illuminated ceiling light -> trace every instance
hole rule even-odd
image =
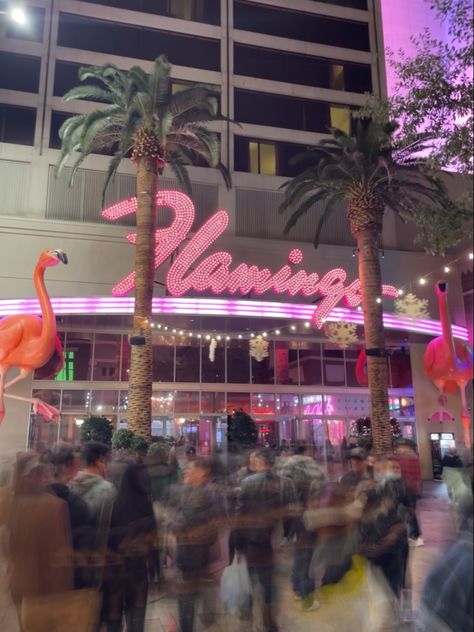
[[[304,324],[304,325],[306,328],[310,328],[311,324],[309,321],[306,321]]]
[[[161,326],[163,325],[159,324],[157,325],[158,329],[161,329],[163,327]]]
[[[267,332],[263,332],[262,335],[263,337],[267,337],[268,333],[267,335]]]
[[[151,327],[154,328],[155,326],[155,324],[153,323],[151,323]]]
[[[193,333],[191,332],[190,331],[188,335],[191,337],[193,336]]]
[[[357,309],[359,312],[362,312],[362,306],[358,306]]]
[[[398,292],[398,296],[402,296],[404,295],[404,291],[403,289],[399,289]]]
[[[291,325],[290,329],[293,331],[296,331],[296,327],[295,325]]]
[[[211,338],[211,337],[209,334],[205,336],[206,341],[207,340],[210,340]]]
[[[201,339],[203,337],[201,336],[203,335],[199,334],[197,335],[198,339]]]
[[[175,330],[174,328],[172,331],[173,334],[176,334],[177,332],[176,328]]]
[[[239,334],[238,337],[238,339],[242,339],[243,338],[242,334]]]
[[[219,341],[221,340],[221,336],[219,335],[215,338]]]
[[[230,341],[231,337],[230,339],[230,336],[226,336],[226,340],[229,341]]]
[[[451,272],[451,268],[448,266],[444,266],[444,272],[447,273]]]
[[[164,329],[166,332],[168,330],[168,326],[165,326]]]
[[[252,337],[256,336],[255,335],[253,332],[249,335]]]
[[[277,329],[276,331],[275,329],[275,334],[277,335],[281,335],[279,334],[281,333],[279,329]]]
[[[468,256],[469,259],[472,260],[474,259],[474,253],[470,252]]]
[[[381,297],[377,297],[376,300],[377,303],[380,304],[382,303],[382,299]]]
[[[419,280],[419,284],[421,285],[425,285],[427,281],[426,280],[425,278],[421,277]]]

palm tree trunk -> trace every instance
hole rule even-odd
[[[128,428],[137,434],[149,439],[151,435],[152,359],[152,337],[151,328],[154,281],[154,246],[156,223],[156,210],[157,172],[155,158],[145,156],[138,159],[136,184],[137,192],[135,265],[136,278],[133,335],[144,335],[146,343],[142,346],[132,345],[130,366],[128,400]]]
[[[371,401],[371,421],[373,444],[373,449],[378,453],[390,451],[392,446],[391,440],[390,419],[388,400],[388,364],[385,352],[385,347],[383,317],[383,304],[376,300],[382,296],[382,284],[378,243],[379,234],[377,229],[371,228],[357,233],[357,242],[359,253],[359,274],[361,285],[363,314],[364,312],[365,343],[367,352],[367,370]]]

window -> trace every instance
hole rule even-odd
[[[220,42],[217,40],[127,25],[63,13],[59,14],[58,45],[68,47],[118,55],[140,59],[153,60],[165,50],[171,63],[179,65],[211,70],[220,70]]]
[[[93,334],[78,332],[67,332],[66,348],[65,351],[68,356],[70,354],[70,361],[72,361],[74,366],[69,370],[73,370],[75,380],[91,380],[92,348]]]
[[[255,174],[276,175],[277,171],[276,166],[276,149],[275,144],[255,141],[251,141],[249,144],[249,160],[250,172]]]
[[[234,3],[234,27],[238,29],[315,43],[358,50],[370,51],[368,23],[356,22],[307,13],[271,7],[265,7],[257,3],[240,0]]]
[[[333,105],[330,105],[330,120],[331,126],[341,130],[349,134],[351,133],[351,112],[349,107]]]
[[[322,385],[321,345],[319,343],[301,342],[299,351],[300,367],[300,384],[305,386]]]
[[[298,356],[297,343],[285,341],[275,341],[275,368],[276,384],[298,384]]]
[[[119,379],[120,367],[121,335],[112,334],[101,334],[97,333],[95,337],[93,381],[115,381]]]
[[[329,122],[329,116],[327,104],[322,102],[278,95],[237,89],[234,94],[235,110],[235,119],[240,122],[297,130],[319,132],[326,133]]]
[[[333,61],[306,55],[234,43],[234,72],[239,75],[255,77],[282,82],[363,93],[372,91],[371,72],[371,65]]]
[[[162,382],[174,382],[174,341],[168,336],[153,336],[153,381]]]
[[[330,65],[330,79],[329,83],[331,89],[336,90],[345,90],[344,73],[344,65],[334,63]]]
[[[196,339],[184,337],[177,339],[176,348],[176,382],[200,382],[200,341]]]
[[[55,111],[52,111],[51,117],[50,134],[49,143],[49,147],[55,149],[61,149],[61,141],[59,137],[59,130],[62,125],[69,117],[73,116],[73,114]]]
[[[325,386],[346,386],[345,377],[345,372],[344,351],[331,344],[325,344],[323,347],[324,382]]]
[[[0,77],[0,88],[25,92],[34,93],[38,92],[39,84],[40,65],[41,61],[40,58],[0,51],[0,66],[1,70]]]
[[[321,2],[327,4],[332,4],[340,6],[362,10],[367,10],[367,0],[314,0],[312,1]]]
[[[296,165],[291,165],[290,161],[292,157],[306,150],[306,146],[291,143],[277,142],[272,143],[236,136],[234,138],[234,163],[236,171],[251,172],[251,157],[256,170],[258,166],[261,155],[258,150],[258,145],[264,144],[272,147],[275,153],[274,163],[275,161],[276,172],[271,173],[275,175],[293,177],[304,168],[304,163]],[[252,144],[256,145],[257,149],[249,147]],[[263,161],[260,160],[260,166]],[[253,172],[258,173],[258,171]]]
[[[220,0],[85,0],[86,2],[111,6],[153,14],[207,23],[215,25],[220,25]]]
[[[213,362],[210,361],[209,356],[209,343],[206,341],[202,341],[202,354],[201,358],[202,366],[202,383],[221,383],[225,382],[225,343],[221,341],[217,341],[217,345],[215,349]],[[204,410],[201,412],[212,412],[214,411]]]
[[[249,383],[250,379],[250,366],[248,341],[240,340],[230,340],[227,345],[227,383]]]

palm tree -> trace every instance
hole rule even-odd
[[[384,339],[381,272],[379,256],[379,245],[385,209],[393,211],[406,221],[412,218],[422,203],[447,205],[443,189],[435,176],[428,173],[425,161],[419,156],[427,147],[423,138],[395,151],[393,137],[397,124],[389,122],[385,124],[366,118],[359,118],[356,123],[353,136],[331,127],[331,138],[325,139],[294,158],[293,163],[302,166],[301,173],[283,185],[286,195],[279,211],[293,211],[285,227],[286,234],[306,212],[314,211],[314,205],[320,203],[313,245],[317,247],[324,224],[341,203],[345,203],[347,220],[352,234],[357,244],[358,261],[361,286],[367,356],[368,381],[371,395],[371,417],[373,421],[373,442],[376,451],[388,451],[391,447],[390,420],[388,405],[388,370]]]
[[[230,186],[227,171],[219,161],[219,136],[205,127],[208,122],[223,119],[218,113],[218,89],[207,85],[196,85],[172,95],[170,77],[171,65],[163,54],[155,60],[153,70],[150,75],[138,66],[124,72],[111,63],[79,69],[80,81],[93,81],[74,88],[64,95],[63,100],[87,99],[105,103],[100,109],[68,118],[59,131],[62,147],[56,170],[57,175],[72,155],[74,160],[71,173],[71,185],[78,167],[91,152],[112,152],[103,194],[122,160],[129,157],[136,165],[136,185],[137,199],[135,265],[136,279],[133,327],[134,340],[143,344],[132,345],[129,381],[129,402],[128,417],[129,429],[148,438],[151,431],[152,353],[151,319],[154,282],[154,237],[156,225],[156,195],[159,176],[167,164],[172,169],[185,192],[191,193],[191,184],[186,166],[198,163],[219,168],[226,178],[226,183]]]

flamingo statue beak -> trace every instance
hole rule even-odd
[[[67,264],[68,263],[68,259],[67,255],[64,251],[60,250],[55,250],[54,252],[56,253],[59,259],[63,264]]]

